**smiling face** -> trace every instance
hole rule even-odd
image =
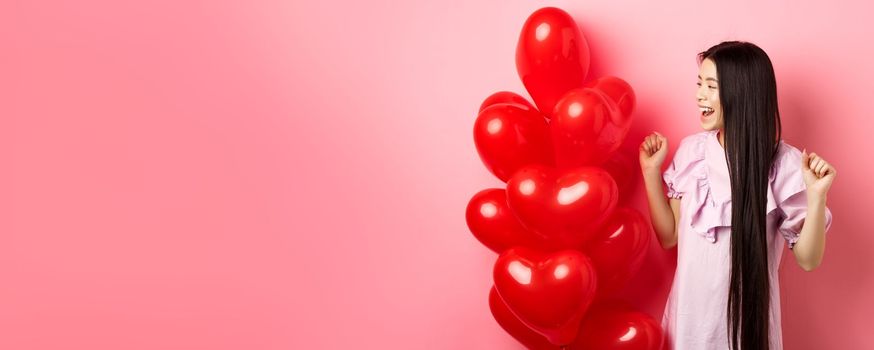
[[[700,120],[702,128],[706,130],[713,130],[722,129],[724,125],[722,110],[719,98],[719,89],[717,73],[717,68],[714,61],[708,58],[703,60],[699,68],[697,88],[696,96],[700,114]]]

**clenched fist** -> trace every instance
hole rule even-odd
[[[639,159],[641,168],[643,172],[651,171],[660,172],[668,151],[668,143],[667,138],[657,132],[653,132],[653,134],[646,136],[640,146],[639,153]]]
[[[833,166],[815,153],[808,154],[805,149],[802,153],[802,162],[803,178],[809,194],[824,196],[826,195],[833,181],[836,176],[836,172]]]

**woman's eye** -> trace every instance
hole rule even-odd
[[[695,84],[700,87],[701,85],[700,81],[699,83]]]
[[[713,86],[709,86],[710,89],[715,89],[717,88]]]

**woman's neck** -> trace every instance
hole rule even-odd
[[[724,130],[722,129],[718,129],[717,133],[717,137],[720,144],[723,148],[725,148],[724,139]]]

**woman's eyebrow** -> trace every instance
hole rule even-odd
[[[711,81],[719,83],[718,82],[718,80],[714,78],[710,77],[709,77],[704,80],[707,80]],[[698,75],[698,79],[701,79],[701,77],[702,76]]]

